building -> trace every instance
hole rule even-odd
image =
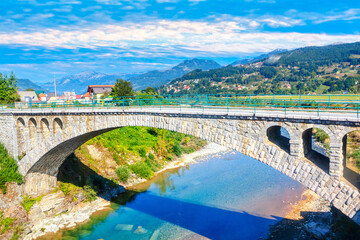
[[[88,88],[87,93],[89,93],[92,98],[92,99],[99,100],[103,98],[106,93],[108,94],[111,93],[112,89],[115,86],[113,85],[89,85]]]
[[[36,91],[18,91],[18,95],[20,96],[21,102],[28,102],[26,103],[33,102],[38,102],[39,100],[35,92]]]
[[[47,98],[45,94],[44,93],[40,93],[38,96],[39,100],[42,102],[46,102]]]
[[[53,92],[51,92],[46,95],[46,99],[47,103],[49,101],[55,101],[56,100],[55,97],[55,93]]]
[[[75,92],[71,91],[73,92],[64,92],[63,95],[65,101],[72,101],[76,99],[76,95]]]
[[[92,99],[90,92],[85,93],[87,94],[82,95],[81,99],[87,101],[91,101]]]

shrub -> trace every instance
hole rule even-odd
[[[23,202],[22,200],[21,204],[26,211],[27,212],[29,212],[32,206],[37,202],[41,201],[42,197],[43,196],[40,196],[36,198],[31,198],[27,195],[26,194],[23,198]]]
[[[139,151],[139,153],[142,158],[146,158],[146,150],[144,148],[140,148]]]
[[[3,212],[0,212],[0,235],[5,233],[9,228],[10,230],[10,228],[13,223],[15,219],[10,218],[8,217],[6,218],[3,216]]]
[[[65,196],[68,196],[69,195],[71,191],[70,189],[70,185],[66,183],[61,182],[59,186],[59,189],[63,192]]]
[[[16,182],[19,184],[23,183],[23,179],[22,175],[18,172],[18,167],[16,161],[10,156],[5,148],[1,143],[0,145],[0,189],[4,192],[2,193],[6,193],[6,183],[9,182]]]
[[[191,153],[195,152],[197,150],[195,149],[194,148],[190,146],[191,147],[186,147],[182,149],[184,153],[188,154]]]
[[[116,169],[116,173],[118,178],[121,182],[126,182],[128,179],[130,175],[130,172],[127,166],[120,166],[120,167]]]
[[[154,156],[152,153],[149,153],[148,156],[151,161],[153,161],[155,157]]]
[[[176,156],[179,157],[182,155],[182,152],[180,144],[177,142],[176,141],[173,147],[173,151]]]
[[[89,185],[85,185],[83,189],[84,189],[84,194],[86,199],[91,202],[92,201],[96,200],[97,196],[97,194],[95,190],[90,186]]]
[[[153,172],[149,166],[144,162],[138,162],[135,164],[130,166],[130,169],[138,176],[143,178],[148,179],[153,175]]]

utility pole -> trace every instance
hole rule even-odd
[[[55,74],[54,76],[54,81],[55,95],[55,100],[57,100],[56,87],[56,83]]]

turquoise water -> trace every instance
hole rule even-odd
[[[125,239],[238,239],[257,239],[268,235],[269,226],[281,220],[289,209],[289,205],[297,200],[303,190],[300,184],[271,168],[251,158],[235,152],[230,152],[202,158],[200,163],[161,174],[150,183],[142,187],[141,192],[131,191],[115,200],[116,205],[114,211],[101,220],[97,219],[91,223],[76,230],[65,232],[62,237],[72,239],[102,239],[106,240]]]

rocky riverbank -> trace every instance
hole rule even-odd
[[[57,190],[38,199],[34,200],[35,201],[28,211],[24,210],[24,200],[22,195],[23,185],[12,184],[8,184],[8,193],[0,198],[0,205],[5,207],[5,215],[17,220],[19,224],[24,227],[18,230],[21,234],[19,238],[27,240],[36,239],[42,236],[55,233],[61,230],[74,228],[78,225],[89,221],[90,217],[97,212],[110,209],[111,199],[117,196],[121,193],[125,191],[125,188],[130,188],[138,184],[148,181],[148,179],[137,177],[128,182],[122,186],[110,187],[96,198],[94,201],[86,201],[86,197],[84,191],[79,191],[73,196],[66,196],[63,191]],[[169,162],[160,170],[154,173],[154,177],[164,171],[184,166],[188,164],[196,162],[197,157],[220,152],[227,149],[216,144],[210,143],[200,150],[190,154],[185,154],[181,157],[175,160]],[[0,235],[0,239],[10,239],[14,234],[13,230],[5,235]]]
[[[268,239],[296,239],[300,240],[317,239],[359,239],[360,233],[360,227],[345,216],[339,211],[333,207],[319,196],[310,190],[306,189],[300,198],[301,200],[294,204],[288,214],[278,223],[271,227],[270,233]]]

